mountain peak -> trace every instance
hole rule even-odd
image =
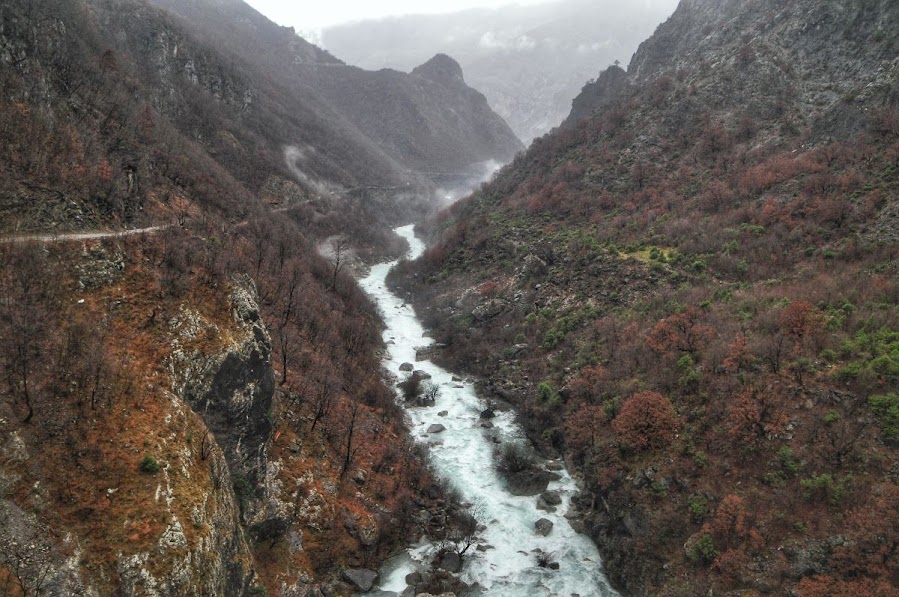
[[[445,54],[439,53],[425,63],[415,68],[412,72],[413,75],[417,75],[431,80],[437,82],[457,82],[464,83],[464,78],[462,68],[456,60]]]

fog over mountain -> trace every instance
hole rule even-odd
[[[518,136],[526,143],[556,127],[570,112],[572,99],[576,97],[585,83],[615,61],[627,63],[639,44],[672,12],[676,4],[673,0],[648,0],[623,4],[604,0],[562,0],[553,3],[531,6],[512,6],[491,10],[469,10],[447,15],[414,15],[355,23],[326,29],[321,37],[323,46],[349,63],[370,69],[391,68],[408,71],[438,52],[449,54],[461,64],[468,83],[486,95],[492,108],[506,120]]]

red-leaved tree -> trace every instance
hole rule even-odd
[[[630,448],[637,450],[654,449],[666,446],[674,439],[677,429],[677,415],[671,402],[664,396],[656,392],[640,392],[630,397],[623,405],[620,412],[613,422],[613,428],[617,433],[620,441]]]

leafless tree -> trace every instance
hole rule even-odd
[[[311,402],[312,410],[312,423],[310,428],[310,432],[314,431],[317,424],[331,412],[336,396],[335,390],[331,383],[327,382],[317,383],[317,385],[312,392],[312,398]]]
[[[339,236],[331,241],[332,257],[333,266],[332,273],[332,279],[331,286],[332,290],[336,290],[338,276],[345,266],[346,259],[349,246],[348,242]]]
[[[350,410],[350,415],[347,427],[347,437],[344,455],[344,459],[341,471],[341,478],[349,471],[352,464],[353,457],[355,456],[356,451],[353,447],[354,434],[356,430],[357,417],[360,407],[358,402],[353,401]]]

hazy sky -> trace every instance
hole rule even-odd
[[[315,31],[327,26],[348,22],[394,15],[434,13],[447,13],[476,7],[491,8],[513,4],[536,4],[548,2],[553,0],[361,0],[245,0],[249,4],[278,24],[295,27],[298,31]]]

